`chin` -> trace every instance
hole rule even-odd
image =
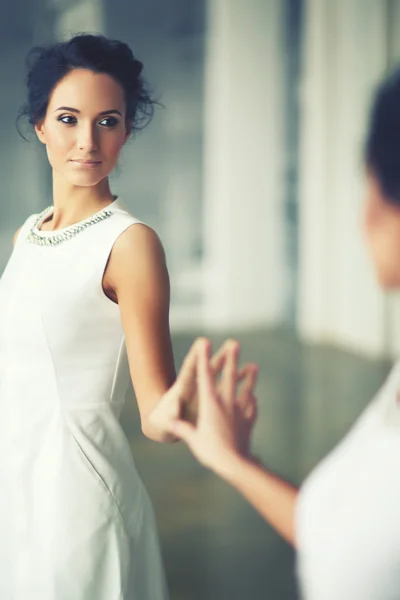
[[[70,176],[66,177],[67,181],[72,185],[78,187],[91,187],[95,186],[99,183],[105,178],[105,174],[86,173],[88,174],[81,174],[77,176]]]

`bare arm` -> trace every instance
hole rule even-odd
[[[130,227],[119,237],[114,245],[107,268],[107,280],[114,290],[117,296],[126,343],[131,377],[139,408],[142,430],[146,436],[156,441],[165,442],[177,440],[174,436],[162,434],[149,424],[148,415],[160,399],[173,384],[176,377],[169,324],[170,287],[164,252],[160,240],[153,230],[141,223]]]
[[[213,470],[230,484],[249,501],[260,514],[267,521],[292,545],[296,545],[294,521],[295,505],[297,498],[298,490],[278,477],[268,472],[261,466],[236,454],[229,462],[214,466]]]
[[[232,340],[224,345],[225,358],[219,390],[210,363],[211,343],[206,339],[200,338],[192,345],[178,378],[190,378],[190,369],[196,372],[199,397],[199,416],[195,425],[188,423],[181,419],[177,420],[171,430],[176,435],[184,440],[195,457],[204,465],[237,489],[254,507],[286,540],[295,545],[295,508],[298,492],[295,488],[261,467],[243,450],[242,437],[250,435],[253,420],[250,421],[250,431],[246,421],[248,414],[252,414],[255,401],[253,393],[257,375],[250,364],[240,390],[237,381],[239,344]]]

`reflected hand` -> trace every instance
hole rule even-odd
[[[190,423],[178,417],[169,431],[184,440],[196,458],[204,465],[218,472],[235,455],[248,456],[251,434],[257,413],[254,392],[258,369],[256,365],[247,365],[238,372],[239,343],[232,341],[226,342],[219,352],[221,375],[219,385],[216,381],[216,377],[209,358],[211,346],[207,339],[199,339],[193,345],[185,360],[179,375],[180,383],[184,388],[186,382],[192,382],[195,376],[197,383],[199,410],[196,424]],[[243,381],[240,393],[237,388],[239,381]]]
[[[171,428],[176,420],[183,420],[194,425],[196,424],[198,416],[199,398],[198,391],[196,361],[196,349],[202,341],[197,339],[193,344],[184,360],[176,381],[157,403],[147,417],[149,425],[164,433],[170,434]],[[243,448],[248,447],[251,430],[251,408],[247,403],[239,402],[237,407],[238,416],[243,413],[242,418],[243,422],[242,443]],[[217,379],[225,362],[227,349],[232,342],[228,340],[218,350],[209,361],[210,369],[214,378]],[[247,375],[247,366],[235,374],[237,382],[244,380]],[[217,391],[221,390],[219,381],[216,385]]]

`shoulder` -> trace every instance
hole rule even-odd
[[[117,233],[113,241],[112,250],[112,254],[120,254],[132,252],[139,250],[147,250],[151,252],[151,250],[162,250],[162,245],[160,239],[154,229],[142,221],[134,215],[123,201],[118,198],[114,204],[115,221]]]
[[[150,260],[153,258],[164,257],[164,251],[162,243],[157,233],[149,226],[141,222],[136,222],[128,226],[117,239],[113,247],[112,254],[117,255],[123,255],[127,257],[134,255],[136,259],[145,260]]]
[[[110,255],[107,270],[107,282],[116,291],[133,287],[137,288],[150,285],[168,285],[168,278],[164,248],[158,234],[150,227],[144,223],[138,222],[127,227],[115,242]]]

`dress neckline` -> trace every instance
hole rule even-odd
[[[62,228],[57,229],[53,230],[41,230],[40,228],[43,224],[46,219],[53,213],[54,209],[54,205],[49,206],[41,212],[37,219],[35,223],[35,232],[38,234],[47,236],[49,235],[61,233],[74,228],[96,217],[102,213],[109,210],[112,206],[113,208],[118,199],[115,195],[113,202],[84,219],[75,223]]]
[[[40,228],[46,219],[51,215],[54,210],[54,205],[51,205],[46,208],[38,215],[29,231],[28,241],[40,245],[56,245],[73,237],[88,227],[109,217],[113,214],[113,210],[118,206],[118,197],[116,196],[113,202],[86,218],[78,222],[68,226],[54,230],[41,230]]]

